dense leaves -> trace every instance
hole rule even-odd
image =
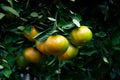
[[[31,79],[32,80],[42,80],[40,79],[47,80],[119,80],[120,78],[120,26],[120,11],[119,6],[120,8],[119,0],[102,0],[98,1],[92,0],[91,1],[85,0],[21,0],[1,0],[0,3],[0,80],[27,80],[27,78]],[[46,40],[46,38],[52,34],[60,34],[65,36],[68,40],[70,39],[69,35],[72,29],[76,28],[80,25],[84,25],[89,26],[93,33],[93,38],[87,45],[83,46],[79,46],[79,52],[77,56],[75,58],[68,60],[63,61],[53,56],[46,56],[44,61],[38,64],[30,64],[24,69],[19,69],[19,68],[16,63],[16,59],[18,55],[22,54],[24,49],[27,47],[35,47],[35,43],[28,40],[24,37],[23,33],[24,29],[27,33],[30,33],[31,26],[33,26],[33,24],[39,33],[34,38],[40,41]]]

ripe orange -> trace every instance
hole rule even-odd
[[[23,33],[25,37],[29,40],[33,42],[35,41],[34,37],[38,34],[38,32],[34,26],[32,26],[29,34],[28,34],[24,31]]]
[[[18,55],[16,59],[16,63],[19,69],[24,69],[28,64],[27,60],[25,58],[23,55]]]
[[[69,45],[69,42],[66,37],[65,37],[61,35],[52,35],[48,37],[45,43],[45,48],[48,53],[52,55],[57,56],[62,55],[67,49]]]
[[[77,56],[79,48],[78,50],[78,48],[73,46],[73,45],[70,44],[66,52],[62,55],[58,56],[58,58],[62,60],[66,60],[74,58],[76,56]]]
[[[46,55],[48,55],[48,53],[45,49],[45,41],[41,42],[40,41],[36,41],[36,48],[42,53]]]
[[[40,51],[38,51],[32,47],[28,47],[30,48],[27,48],[24,50],[24,54],[23,52],[25,58],[28,62],[37,63],[43,60],[43,55],[38,52]]]
[[[92,38],[92,31],[86,26],[80,26],[79,28],[75,29],[72,30],[71,35],[71,43],[75,45],[75,46],[79,46],[84,45],[89,42]]]

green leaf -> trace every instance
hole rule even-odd
[[[3,73],[5,77],[9,78],[12,72],[12,70],[10,69],[5,69],[1,72]]]
[[[6,15],[4,13],[0,13],[0,20]]]
[[[2,58],[3,63],[8,63],[7,60],[3,59]]]
[[[90,50],[92,51],[88,51],[80,52],[81,55],[85,55],[90,56],[98,51],[96,50]]]
[[[7,1],[11,6],[12,8],[13,6],[13,0],[7,0]]]
[[[116,50],[120,51],[120,46],[116,46],[112,47],[114,50]]]
[[[72,22],[78,27],[80,27],[81,16],[77,14],[73,14],[75,15],[72,17]]]
[[[13,42],[13,38],[10,36],[6,36],[5,39],[4,39],[6,44],[9,43]]]
[[[74,19],[72,20],[74,24],[78,27],[80,27],[80,24],[78,20],[76,19]]]
[[[19,26],[16,28],[22,31],[26,28],[23,26]]]
[[[5,47],[4,46],[0,44],[0,48],[5,49]]]
[[[38,19],[40,19],[44,16],[42,15],[40,15],[39,14]]]
[[[100,37],[102,38],[106,36],[106,33],[105,33],[101,31],[102,32],[95,33],[95,36]]]
[[[43,41],[44,40],[49,36],[57,32],[57,30],[51,30],[51,28],[47,28],[49,29],[43,31],[43,32],[38,33],[34,38],[40,40],[38,41]]]
[[[103,61],[107,63],[109,63],[108,59],[105,57],[103,57]]]
[[[33,17],[38,17],[39,16],[37,12],[33,12],[29,15]]]
[[[117,33],[114,33],[111,39],[112,39],[111,42],[112,40],[112,45],[115,47],[119,47],[120,43],[120,33],[119,32],[115,32]]]
[[[62,29],[70,29],[74,27],[75,25],[71,22],[69,22],[61,26],[64,28]]]
[[[75,0],[71,0],[69,1],[75,2]]]
[[[16,59],[15,56],[11,55],[12,56],[8,56],[7,59],[9,66],[13,67],[15,60]]]
[[[23,34],[21,33],[22,29],[21,27],[21,29],[17,28],[12,29],[10,31],[14,33],[20,35],[18,34]]]
[[[31,34],[30,33],[32,26],[30,25],[26,26],[25,27],[25,31],[27,34]]]
[[[51,17],[49,17],[47,18],[51,21],[56,21],[56,19]]]
[[[20,17],[18,12],[14,9],[11,7],[3,5],[1,5],[1,7],[4,11],[9,12],[17,16],[18,17]]]
[[[52,58],[54,59],[47,64],[48,66],[53,64],[56,60],[56,58]]]
[[[2,62],[2,66],[6,69],[10,69],[10,64],[9,66],[8,62]]]
[[[79,22],[82,20],[81,16],[78,14],[73,14],[75,15],[71,18],[77,20]]]
[[[0,65],[0,70],[4,68],[4,66]]]
[[[67,22],[64,20],[60,20],[58,24],[58,26],[59,26],[63,29],[69,30],[70,29],[74,27],[75,26],[73,22]]]
[[[21,20],[27,22],[28,20],[24,18],[20,17]]]

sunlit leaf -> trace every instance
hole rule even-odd
[[[3,71],[2,69],[2,73],[3,73],[5,77],[9,78],[10,74],[11,76],[12,70],[8,69],[4,69]]]
[[[56,58],[54,58],[54,59],[47,64],[47,65],[51,65],[55,62]]]
[[[103,61],[107,63],[109,63],[108,59],[105,57],[103,57]]]
[[[4,13],[0,13],[0,20],[6,15]]]
[[[55,72],[56,74],[60,74],[62,72],[60,70],[56,70]]]
[[[37,12],[33,12],[29,15],[33,17],[38,17],[39,16]]]
[[[14,9],[11,7],[3,5],[1,5],[1,8],[5,11],[9,12],[17,16],[18,17],[20,17],[18,12]]]
[[[69,1],[75,2],[75,0],[71,0]]]
[[[23,26],[19,26],[16,28],[22,31],[26,28]]]
[[[8,1],[12,8],[13,6],[13,0],[7,0],[7,3]]]
[[[105,37],[106,35],[106,33],[105,33],[101,31],[102,32],[95,33],[95,36],[100,37]]]
[[[4,66],[0,65],[0,70],[4,68]]]
[[[28,20],[24,18],[20,17],[21,20],[27,22]]]
[[[92,50],[90,51],[80,52],[81,55],[85,55],[90,56],[98,51],[96,50]]]
[[[74,19],[78,21],[78,22],[82,21],[82,19],[80,15],[75,13],[74,14],[72,17],[72,21]]]
[[[60,20],[58,24],[58,25],[60,28],[68,30],[73,28],[75,25],[73,22],[67,22],[64,20]]]
[[[43,41],[44,40],[49,36],[57,32],[57,30],[51,30],[51,28],[49,28],[44,31],[37,34],[34,38],[40,40],[38,41]]]
[[[3,59],[2,61],[6,63],[8,63],[7,60]]]
[[[5,48],[3,45],[0,45],[0,48],[6,49]]]
[[[80,24],[78,20],[76,19],[74,19],[72,20],[74,24],[78,27],[80,27]]]
[[[70,29],[74,27],[75,26],[72,22],[68,22],[68,23],[61,25],[63,29]]]
[[[51,21],[56,21],[56,19],[51,17],[49,17],[47,18]]]
[[[40,15],[39,14],[38,19],[40,19],[44,16],[42,15]]]

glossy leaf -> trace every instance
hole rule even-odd
[[[13,0],[7,0],[7,1],[11,6],[12,8],[13,6]]]
[[[6,15],[4,13],[0,13],[0,20]]]
[[[30,15],[33,17],[38,17],[39,16],[37,12],[32,12]]]
[[[3,73],[5,77],[9,78],[12,72],[10,69],[5,69],[1,72]]]
[[[11,7],[3,5],[1,5],[1,7],[4,11],[9,12],[17,16],[18,17],[20,17],[18,12],[14,9]]]

